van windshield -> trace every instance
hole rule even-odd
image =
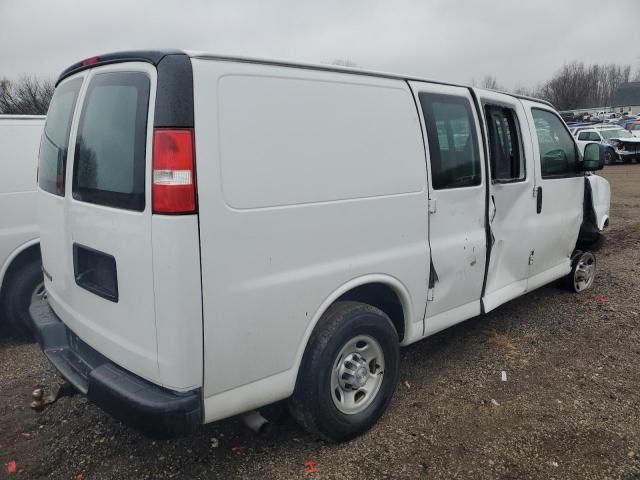
[[[77,98],[83,79],[77,78],[59,85],[55,92],[50,103],[40,149],[39,169],[38,178],[39,187],[43,190],[63,197],[65,193],[65,177],[70,129]]]
[[[84,101],[76,142],[73,184],[73,197],[80,201],[129,210],[142,211],[145,205],[145,165],[147,120],[150,82],[148,76],[141,72],[111,72],[95,75],[90,81]]]

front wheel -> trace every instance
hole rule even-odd
[[[568,289],[576,293],[580,293],[590,288],[594,282],[596,271],[596,259],[592,252],[587,251],[585,252],[577,252],[572,261],[572,268],[570,273],[565,278],[565,284]]]
[[[399,342],[397,333],[388,316],[380,310],[372,306],[358,302],[338,302],[327,310],[319,322],[310,339],[301,364],[294,393],[289,402],[290,411],[301,426],[310,432],[331,441],[345,441],[363,433],[373,426],[388,407],[398,382],[399,370]]]
[[[605,151],[604,161],[605,165],[610,165],[614,163],[615,161],[615,154],[613,150],[609,148]]]

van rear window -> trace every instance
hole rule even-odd
[[[91,79],[85,98],[78,129],[74,166],[73,187],[73,198],[84,202],[137,211],[142,211],[145,207],[145,164],[147,120],[150,82],[148,76],[141,72],[112,72],[97,75]]]
[[[61,196],[65,195],[65,177],[70,129],[77,98],[83,79],[77,78],[61,84],[55,91],[50,103],[40,149],[39,170],[38,179],[39,187],[43,190]]]

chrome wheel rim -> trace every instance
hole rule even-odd
[[[378,341],[367,335],[359,335],[348,341],[342,348],[335,359],[331,376],[331,394],[334,405],[341,412],[348,415],[358,414],[366,409],[376,397],[383,382],[385,369],[384,353]]]
[[[578,261],[574,274],[574,287],[576,292],[580,292],[591,287],[594,281],[596,264],[595,258],[593,254],[586,252],[581,255]]]
[[[34,289],[31,296],[31,303],[33,303],[44,298],[46,298],[46,292],[44,284],[44,282],[40,282]]]

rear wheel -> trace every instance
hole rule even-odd
[[[29,308],[32,302],[36,299],[44,296],[44,283],[40,261],[32,261],[22,266],[13,272],[7,280],[3,288],[3,309],[5,318],[10,326],[21,336],[26,337],[32,337],[32,321],[29,312]]]
[[[572,261],[572,268],[570,273],[565,278],[565,286],[570,290],[576,293],[580,293],[592,287],[595,278],[596,270],[596,259],[592,252],[587,251],[585,252],[577,252]]]
[[[388,407],[398,382],[399,368],[399,344],[397,332],[388,316],[377,308],[358,302],[338,302],[327,310],[310,338],[299,372],[295,390],[289,404],[292,415],[307,431],[332,441],[345,441],[365,432],[374,425]]]

